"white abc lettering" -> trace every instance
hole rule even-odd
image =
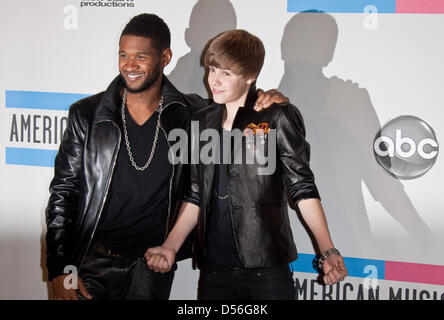
[[[367,14],[367,15],[364,20],[363,24],[365,29],[368,30],[374,30],[378,29],[378,11],[376,6],[372,5],[369,5],[364,8],[364,13]]]
[[[72,5],[68,5],[64,7],[64,13],[68,16],[65,16],[64,21],[64,28],[67,30],[77,30],[78,28],[78,10],[76,6]]]
[[[68,290],[69,289],[78,289],[78,283],[77,270],[76,266],[71,265],[67,265],[64,269],[63,273],[67,274],[69,275],[65,277],[64,282],[64,288]]]
[[[418,152],[421,157],[425,159],[430,159],[435,158],[438,152],[436,151],[432,151],[428,153],[427,154],[424,150],[424,146],[427,145],[429,145],[436,148],[438,146],[437,142],[431,139],[423,139],[418,145]]]
[[[415,116],[404,115],[391,120],[379,130],[375,137],[373,146],[375,159],[382,168],[393,177],[397,179],[415,179],[427,173],[435,163],[439,152],[439,144],[434,130],[425,122],[421,119]]]
[[[409,158],[415,154],[416,149],[416,145],[414,141],[410,138],[406,137],[403,138],[401,129],[396,129],[396,153],[402,157],[407,158]],[[409,146],[409,151],[406,151],[406,152],[402,150],[402,145],[404,144],[408,144]]]
[[[374,147],[375,152],[380,156],[383,157],[387,156],[394,157],[394,144],[392,140],[388,137],[382,136],[375,140]],[[386,151],[382,150],[381,151],[380,144],[383,142],[387,144],[387,149]]]
[[[387,156],[394,157],[396,150],[396,154],[404,158],[410,158],[415,154],[416,150],[421,158],[429,160],[437,156],[438,152],[436,150],[428,152],[425,151],[424,148],[427,144],[437,149],[438,145],[437,142],[432,139],[427,138],[420,141],[417,147],[414,140],[410,138],[406,137],[402,137],[402,129],[396,129],[395,142],[387,136],[382,136],[377,138],[374,143],[374,150],[379,156],[383,157]],[[408,145],[408,150],[406,151],[402,150],[402,145]],[[382,143],[386,144],[387,150],[382,150],[381,145]]]

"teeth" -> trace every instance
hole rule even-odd
[[[133,75],[128,74],[128,77],[132,79],[136,78],[141,76],[141,74]]]

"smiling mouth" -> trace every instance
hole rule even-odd
[[[135,80],[144,75],[142,74],[144,73],[133,74],[129,74],[127,73],[126,75],[129,80]]]
[[[223,93],[225,91],[221,90],[218,90],[213,88],[212,90],[213,94],[217,94],[215,95]]]

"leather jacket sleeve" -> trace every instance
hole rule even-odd
[[[187,104],[191,111],[191,115],[198,111],[204,107],[205,107],[211,103],[211,100],[202,98],[202,97],[197,94],[192,93],[190,94],[184,94],[183,96]]]
[[[185,191],[184,197],[184,201],[192,203],[200,207],[199,181],[198,164],[193,164],[191,160],[191,152],[189,158],[190,162],[189,169],[189,184]],[[196,94],[185,94],[184,97],[187,103],[191,110],[191,121],[198,121],[198,116],[194,114],[209,104],[210,100],[202,98],[202,97]],[[190,142],[189,151],[192,152],[193,148],[197,148],[199,151],[199,142],[198,137],[200,133],[196,131],[197,137],[193,137],[193,134],[189,129],[188,136],[191,137]]]
[[[195,159],[193,160],[192,156],[193,150],[199,150],[199,138],[200,132],[191,132],[192,128],[191,125],[188,135],[190,137],[190,142],[189,149],[190,153],[189,158],[190,163],[189,168],[189,182],[188,186],[185,190],[184,198],[184,202],[188,202],[200,206],[199,175],[199,167],[198,163],[192,163],[195,162],[199,162],[199,159]],[[192,115],[191,122],[198,121],[198,117],[196,115]]]
[[[198,206],[200,206],[200,201],[199,182],[198,165],[194,164],[190,164],[190,184],[189,188],[185,194],[184,198],[184,202],[187,202],[192,203]]]
[[[317,188],[314,181],[314,176],[309,166],[310,152],[310,145],[305,139],[305,128],[302,117],[298,109],[292,105],[282,107],[277,119],[277,146],[284,173],[284,183],[292,201],[295,205],[299,200],[309,198],[320,198]]]
[[[80,188],[80,181],[84,143],[86,130],[86,121],[80,115],[80,105],[77,103],[71,106],[68,116],[67,126],[57,155],[55,159],[54,170],[54,177],[50,185],[50,195],[48,205],[46,211],[46,222],[47,226],[46,241],[46,259],[50,282],[54,278],[62,274],[66,265],[74,264],[72,260],[72,250],[70,247],[74,225],[73,221],[76,214]]]

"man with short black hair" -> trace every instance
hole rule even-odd
[[[68,125],[55,161],[55,174],[50,186],[50,197],[46,212],[47,232],[46,236],[47,252],[47,267],[55,299],[168,299],[176,266],[169,272],[162,274],[153,272],[147,268],[143,255],[147,248],[160,245],[175,221],[178,209],[182,200],[182,187],[187,167],[180,163],[172,164],[168,161],[169,144],[168,135],[171,130],[178,128],[187,130],[189,126],[190,107],[198,109],[208,103],[196,95],[182,95],[162,73],[171,60],[170,37],[169,28],[162,19],[152,14],[141,14],[131,19],[122,32],[119,43],[119,74],[105,91],[74,103],[69,110]],[[66,275],[63,270],[69,265],[74,265],[78,270],[78,291],[65,287]],[[275,90],[261,100],[283,99]],[[189,246],[185,246],[178,259],[190,257]]]

